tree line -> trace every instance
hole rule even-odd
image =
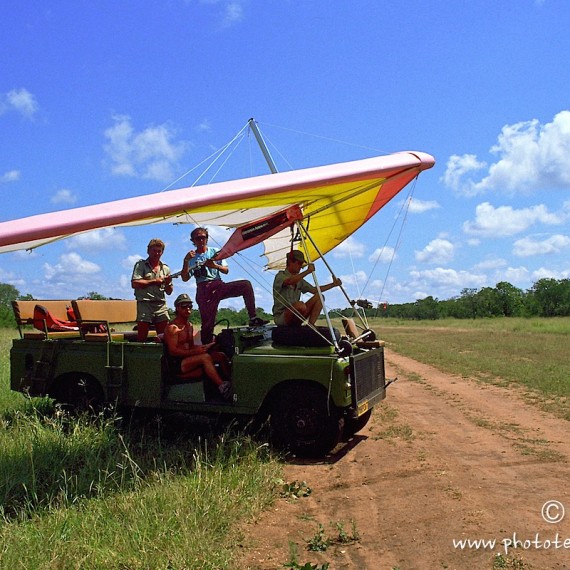
[[[485,287],[480,289],[464,288],[459,295],[446,300],[439,300],[431,296],[408,303],[398,304],[384,303],[364,309],[367,317],[375,317],[409,319],[435,319],[446,318],[469,319],[496,317],[545,317],[570,316],[570,279],[560,279],[544,278],[535,282],[531,288],[525,291],[507,282],[498,282],[495,287]],[[34,300],[30,294],[22,295],[13,285],[0,283],[0,326],[16,326],[11,305],[11,300]],[[249,318],[245,309],[239,311],[229,308],[220,308],[216,318],[229,326],[238,326],[245,325]],[[353,308],[344,308],[331,311],[331,316],[343,315],[352,316]],[[92,299],[107,300],[108,298],[96,292],[90,292],[79,299]],[[194,310],[190,320],[195,324],[200,324],[199,311]],[[257,313],[264,318],[271,319],[271,315],[259,308]]]
[[[496,317],[545,317],[570,316],[570,279],[560,279],[544,278],[535,282],[531,288],[525,291],[507,282],[498,282],[495,287],[473,288],[464,288],[458,296],[445,300],[439,300],[431,296],[408,303],[398,304],[382,303],[375,307],[365,308],[367,317],[385,317],[417,320],[446,318],[469,319]],[[352,315],[352,308],[338,309],[334,312],[348,316]]]
[[[0,327],[15,327],[16,323],[13,312],[11,302],[14,300],[35,300],[31,294],[21,295],[17,288],[10,284],[0,283]],[[224,325],[231,326],[239,326],[246,325],[249,320],[249,316],[245,308],[239,311],[229,308],[219,308],[217,315],[217,321]],[[95,291],[91,291],[77,299],[106,300],[112,300],[112,298],[107,297]],[[189,320],[194,324],[200,324],[200,317],[196,304]],[[272,317],[266,313],[261,308],[257,308],[257,315],[265,319],[271,319]],[[175,318],[173,312],[171,317]]]

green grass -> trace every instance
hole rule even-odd
[[[168,433],[157,419],[122,426],[113,415],[73,419],[54,409],[49,400],[29,400],[9,390],[9,347],[17,331],[0,328],[0,522],[0,568],[21,569],[170,569],[234,569],[235,555],[243,538],[239,534],[240,522],[265,508],[283,488],[279,464],[266,448],[240,434],[203,432],[200,436],[189,426],[172,426]],[[570,338],[570,319],[500,319],[473,321],[430,321],[414,322],[380,319],[370,324],[386,342],[389,349],[433,365],[448,372],[495,383],[516,384],[541,397],[535,399],[570,420],[570,366],[566,354]]]
[[[505,385],[516,384],[538,397],[543,405],[565,418],[570,420],[570,360],[567,355],[570,344],[570,318],[534,319],[498,318],[468,321],[456,320],[421,321],[415,322],[378,319],[370,323],[380,338],[384,339],[388,349],[432,365],[443,371],[488,382]]]
[[[178,423],[166,423],[155,416],[126,423],[110,412],[95,418],[73,418],[58,409],[47,399],[29,399],[9,391],[9,350],[14,332],[0,329],[0,568],[21,569],[170,569],[232,569],[243,537],[239,533],[240,523],[267,507],[280,492],[281,466],[266,446],[230,429],[218,434],[203,426],[188,425],[182,417]]]

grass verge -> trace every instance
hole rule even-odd
[[[203,426],[186,423],[183,417],[168,423],[158,416],[126,422],[109,412],[96,417],[73,417],[63,412],[46,399],[28,399],[9,390],[9,351],[13,331],[0,331],[0,523],[0,568],[35,570],[98,569],[143,570],[232,569],[241,542],[240,523],[267,507],[280,492],[281,466],[266,446],[230,429],[220,433]]]

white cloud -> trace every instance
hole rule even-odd
[[[533,282],[546,278],[551,279],[556,279],[558,280],[570,278],[570,269],[563,271],[557,271],[547,268],[542,267],[532,272],[532,278]]]
[[[86,232],[75,236],[66,241],[66,245],[67,249],[77,249],[89,252],[102,251],[108,250],[110,251],[122,249],[126,248],[126,239],[124,235],[121,231],[114,228],[105,228],[103,229]]]
[[[72,204],[77,201],[77,197],[73,194],[71,190],[65,189],[59,189],[56,193],[51,199],[50,201],[55,204],[64,203]]]
[[[488,258],[475,265],[473,269],[480,270],[498,269],[506,266],[507,264],[506,260],[501,258]]]
[[[366,283],[368,276],[364,271],[360,270],[352,274],[341,275],[340,278],[344,286],[351,285],[360,285]],[[326,284],[326,281],[321,284]]]
[[[335,248],[332,252],[332,256],[336,258],[361,258],[364,256],[366,247],[362,242],[360,242],[352,236],[350,236],[344,241]]]
[[[453,155],[448,159],[446,171],[441,179],[442,182],[448,187],[456,191],[462,191],[466,193],[470,193],[465,188],[465,184],[462,179],[469,174],[483,169],[487,166],[485,162],[479,162],[474,154],[466,154],[461,156],[457,155]]]
[[[560,234],[556,234],[544,240],[537,240],[530,237],[523,238],[514,242],[513,247],[513,254],[519,257],[525,257],[555,253],[559,253],[563,250],[570,247],[570,237]]]
[[[441,208],[437,201],[425,201],[414,198],[410,201],[409,210],[410,213],[423,213],[430,210]]]
[[[436,238],[429,243],[422,251],[415,251],[415,259],[420,262],[424,263],[445,264],[453,260],[455,250],[455,246],[447,240]]]
[[[135,254],[134,255],[130,255],[126,258],[121,261],[121,266],[126,269],[132,270],[134,267],[135,263],[142,259],[146,259],[146,256],[143,256]],[[130,277],[129,279],[129,285],[130,283]]]
[[[516,286],[521,286],[516,284],[522,284],[529,281],[529,272],[527,268],[523,267],[514,268],[509,266],[506,270],[499,272],[495,273],[495,283],[499,282],[504,281],[508,282]]]
[[[18,181],[20,178],[20,171],[16,170],[6,171],[1,177],[0,175],[0,184]]]
[[[138,177],[161,181],[171,181],[174,177],[174,172],[178,162],[185,150],[187,143],[174,141],[175,132],[171,127],[165,124],[148,128],[139,133],[135,132],[129,116],[115,116],[113,126],[105,130],[105,136],[108,141],[104,148],[112,163],[111,169],[114,174],[124,176]]]
[[[427,287],[422,287],[422,289],[429,290],[433,290],[438,287],[451,288],[457,289],[458,291],[466,287],[480,287],[486,285],[486,276],[483,274],[477,274],[462,270],[458,271],[454,269],[436,268],[437,269],[420,271],[414,270],[409,273],[414,281],[426,283],[432,285]]]
[[[474,173],[487,167],[486,163],[479,161],[475,155],[452,156],[448,161],[447,168],[442,180],[448,187],[467,195],[474,195],[494,190],[505,191],[510,193],[527,192],[542,188],[570,188],[570,111],[564,109],[554,117],[551,123],[541,125],[537,119],[504,126],[496,144],[489,151],[498,156],[498,161],[490,165],[484,177],[478,180],[473,178]]]
[[[84,259],[78,253],[73,252],[62,254],[59,259],[58,263],[51,265],[46,262],[43,266],[46,280],[62,280],[74,282],[81,281],[85,276],[89,277],[101,271],[100,266]]]
[[[539,205],[529,208],[525,208],[517,210],[509,206],[501,206],[496,208],[486,201],[476,207],[476,217],[475,221],[466,221],[463,225],[463,229],[465,233],[486,237],[501,237],[514,235],[527,229],[534,224],[539,223],[550,225],[558,224],[563,221],[563,217],[550,213],[544,205]]]
[[[34,95],[25,89],[23,88],[13,90],[0,96],[0,115],[1,115],[10,111],[14,111],[19,113],[28,119],[32,119],[34,114],[38,111],[38,105]]]
[[[393,260],[397,259],[397,255],[394,248],[387,246],[382,247],[384,248],[378,248],[369,256],[368,260],[372,263],[376,263],[377,261],[381,263],[389,263]]]

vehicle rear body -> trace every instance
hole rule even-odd
[[[232,396],[228,402],[211,396],[206,388],[208,381],[202,378],[179,383],[170,378],[165,368],[162,343],[117,342],[110,338],[105,342],[92,342],[79,338],[48,339],[44,340],[14,339],[11,351],[11,389],[35,396],[50,396],[64,403],[76,406],[87,403],[114,404],[124,407],[205,414],[229,414],[233,416],[268,416],[275,412],[280,400],[287,399],[293,391],[299,400],[297,407],[303,406],[303,391],[307,389],[326,404],[325,415],[336,414],[340,418],[357,418],[364,415],[385,397],[384,349],[381,345],[372,350],[360,350],[355,347],[350,356],[340,357],[332,346],[305,347],[276,344],[271,339],[272,326],[255,329],[241,327],[225,330],[219,336],[221,349],[231,360]],[[306,419],[291,419],[299,429],[307,423]]]

